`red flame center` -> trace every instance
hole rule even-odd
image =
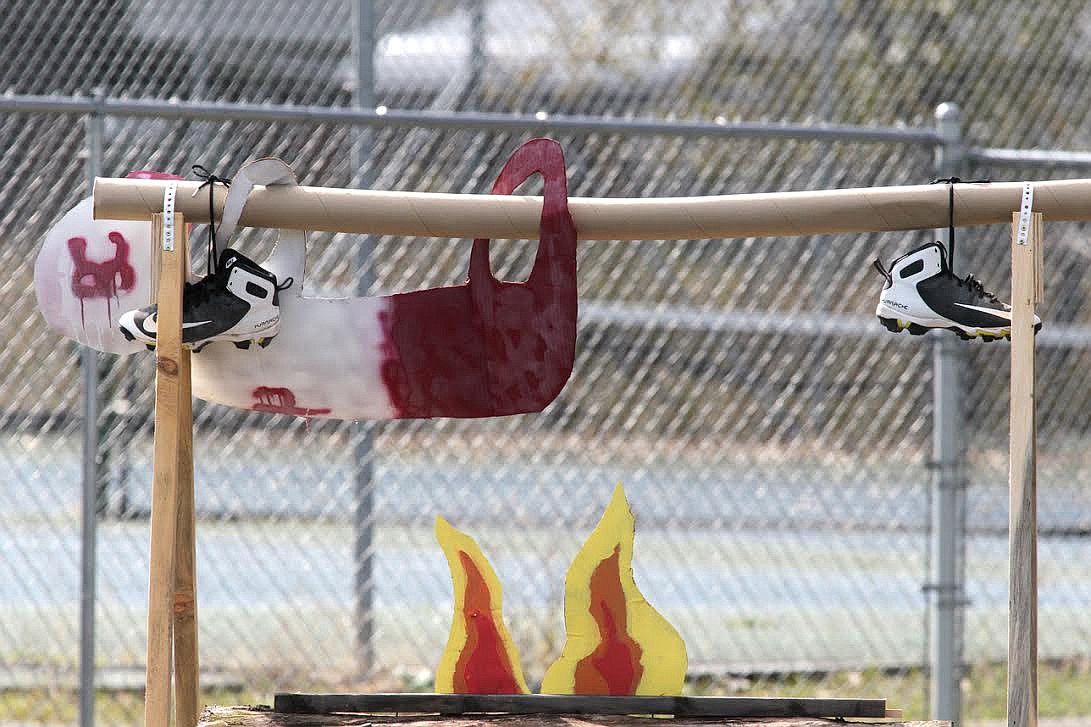
[[[458,552],[467,580],[463,612],[467,636],[466,643],[460,654],[454,673],[454,691],[458,693],[481,694],[515,694],[522,692],[514,675],[511,662],[492,616],[491,595],[486,582],[471,557],[463,551]]]
[[[600,641],[595,650],[577,664],[575,671],[575,693],[602,695],[633,695],[644,671],[641,662],[642,648],[628,633],[626,598],[621,584],[619,559],[620,549],[619,545],[614,548],[613,554],[599,563],[590,579],[591,602],[589,611],[598,626]]]

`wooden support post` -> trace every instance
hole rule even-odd
[[[190,363],[191,351],[183,349],[180,356],[179,379],[180,413],[179,442],[179,496],[176,538],[175,574],[173,613],[176,720],[176,727],[192,727],[197,724],[199,713],[199,673],[195,568],[195,498],[193,478],[192,437],[192,401]],[[184,271],[189,270],[188,259]]]
[[[172,666],[178,666],[178,727],[196,725],[196,611],[193,590],[194,516],[192,474],[192,423],[189,352],[181,348],[183,282],[188,272],[188,240],[182,214],[174,215],[174,250],[163,250],[164,217],[160,213],[152,216],[154,256],[160,258],[158,285],[154,465],[151,511],[151,540],[145,710],[145,724],[149,727],[165,727],[171,723],[171,698]]]
[[[1019,242],[1019,214],[1014,213],[1012,230],[1012,306],[1010,427],[1009,617],[1008,692],[1008,727],[1036,727],[1038,706],[1037,673],[1037,585],[1036,456],[1034,328],[1035,303],[1040,302],[1042,293],[1041,274],[1042,213],[1033,213],[1025,245]]]

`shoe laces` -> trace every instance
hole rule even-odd
[[[948,190],[948,227],[949,233],[947,245],[947,255],[949,264],[953,266],[955,255],[955,184],[964,182],[959,177],[954,176],[947,178],[942,178],[934,179],[930,184],[946,183]],[[990,180],[986,178],[977,180],[969,180],[964,183],[971,184],[989,184]]]
[[[985,286],[970,273],[964,278],[959,278],[952,273],[952,275],[960,286],[967,288],[975,297],[998,303],[1000,302],[997,296],[985,288]]]
[[[199,305],[208,301],[217,289],[220,278],[219,271],[209,275],[194,283],[186,282],[184,286],[183,297],[184,302],[188,305]]]
[[[216,273],[217,261],[216,223],[214,215],[214,184],[218,182],[228,188],[232,182],[230,178],[219,177],[200,164],[196,164],[191,167],[194,175],[205,181],[194,191],[194,196],[204,187],[208,186],[209,219],[207,245],[207,268],[209,277]]]

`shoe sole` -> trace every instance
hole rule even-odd
[[[250,348],[253,343],[258,344],[261,348],[265,348],[269,346],[275,336],[270,337],[266,337],[235,341],[233,343],[236,348],[246,350]]]
[[[973,329],[967,330],[957,326],[946,326],[928,327],[912,321],[901,319],[878,316],[879,321],[889,331],[896,333],[906,330],[912,335],[923,335],[931,330],[948,330],[954,332],[961,340],[971,340],[979,338],[985,342],[992,342],[1001,338],[1011,341],[1011,327],[992,329]],[[1042,324],[1038,322],[1034,329],[1036,334],[1041,329]]]
[[[276,336],[271,336],[267,337],[255,338],[241,340],[218,339],[211,341],[206,341],[195,344],[183,344],[183,348],[191,350],[194,353],[199,353],[210,344],[218,341],[229,342],[233,343],[236,348],[246,350],[256,343],[261,348],[267,348]],[[156,351],[157,345],[155,342],[150,343],[145,341],[144,344],[147,350],[152,351]],[[129,341],[136,340],[123,330],[124,334]]]
[[[269,336],[231,337],[224,337],[193,343],[182,343],[183,348],[190,349],[193,353],[198,353],[211,343],[218,341],[230,342],[240,349],[249,349],[252,343],[256,343],[262,348],[268,347],[277,334]],[[126,341],[133,342],[139,338],[124,326],[120,324],[119,329]],[[155,350],[157,345],[155,340],[149,342],[146,338],[140,337],[140,339],[148,350]]]

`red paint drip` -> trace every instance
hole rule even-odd
[[[525,283],[498,281],[491,274],[488,239],[474,240],[467,284],[399,294],[388,297],[389,312],[379,315],[383,333],[381,376],[398,418],[455,417],[488,417],[541,411],[561,392],[571,373],[575,351],[577,304],[576,257],[576,230],[567,206],[567,183],[561,146],[549,139],[535,139],[524,144],[510,157],[491,190],[493,194],[510,194],[533,173],[544,177],[544,201],[539,230],[539,244],[532,272]]]
[[[266,387],[262,386],[254,389],[252,395],[256,402],[251,408],[256,411],[271,413],[278,413],[306,417],[329,415],[331,408],[309,408],[297,406],[296,397],[290,389],[283,387]]]
[[[463,609],[467,638],[457,661],[454,674],[454,693],[481,694],[516,694],[522,692],[514,673],[508,652],[504,645],[492,616],[491,595],[486,582],[471,557],[463,551],[459,551],[460,560],[467,577],[467,582]]]
[[[591,603],[589,610],[599,629],[599,643],[595,650],[576,665],[574,693],[602,695],[634,695],[644,672],[641,662],[642,648],[628,633],[628,613],[624,591],[621,585],[619,555],[621,546],[616,546],[611,556],[600,562],[593,572],[590,583]]]
[[[68,248],[73,264],[71,283],[72,293],[80,300],[81,310],[81,323],[85,328],[85,315],[84,300],[90,298],[105,298],[107,303],[107,319],[112,322],[111,298],[118,301],[119,291],[129,292],[135,287],[136,275],[134,268],[129,263],[130,246],[120,232],[108,232],[108,239],[115,246],[114,258],[100,262],[87,259],[87,242],[85,237],[72,237],[67,242]]]

